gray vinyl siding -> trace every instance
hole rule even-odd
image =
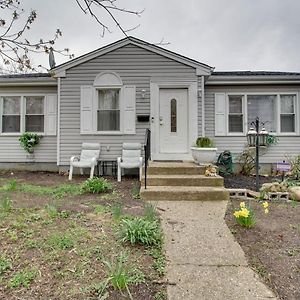
[[[21,148],[19,141],[19,136],[10,136],[0,135],[0,162],[7,163],[29,162],[26,152]],[[57,136],[44,136],[41,140],[39,145],[35,149],[35,162],[48,163],[56,163],[57,159]],[[51,93],[57,93],[57,87],[53,86],[54,87],[45,86],[35,87],[29,86],[27,87],[0,87],[0,95],[4,94],[25,93],[23,94],[30,93],[42,94]]]
[[[98,142],[102,144],[101,157],[107,159],[114,159],[121,154],[121,146],[123,142],[144,142],[145,129],[150,127],[150,123],[136,123],[136,135],[80,135],[80,89],[81,85],[92,85],[95,78],[98,74],[104,71],[114,71],[121,77],[123,84],[136,86],[136,114],[139,115],[143,114],[150,115],[150,82],[152,77],[175,78],[189,78],[196,79],[196,73],[195,69],[191,67],[133,45],[128,45],[67,70],[65,78],[61,78],[61,94],[60,117],[60,165],[67,165],[71,156],[81,153],[80,152],[82,142]],[[141,91],[143,88],[146,92],[145,98],[142,98]]]
[[[264,92],[271,93],[294,92],[298,93],[298,102],[299,100],[300,86],[291,85],[281,86],[277,86],[272,86],[205,86],[205,127],[206,135],[212,138],[214,141],[219,153],[225,150],[230,150],[235,158],[244,149],[247,143],[246,136],[215,136],[215,93],[228,93],[232,92],[243,93]],[[262,155],[260,159],[261,163],[275,163],[287,159],[288,156],[294,156],[300,154],[300,136],[278,136],[279,143],[269,148],[266,154]],[[300,103],[298,103],[298,119],[300,116]]]

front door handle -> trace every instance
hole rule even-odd
[[[163,119],[160,115],[159,121],[160,119],[160,125],[163,125]]]

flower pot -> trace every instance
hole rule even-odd
[[[217,148],[207,148],[191,147],[192,156],[193,156],[195,163],[199,164],[200,165],[205,165],[214,163],[216,159],[217,152]]]
[[[32,162],[35,160],[35,156],[33,151],[32,153],[28,153],[26,156],[27,161]]]

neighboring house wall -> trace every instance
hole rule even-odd
[[[26,157],[27,153],[21,148],[19,140],[20,135],[15,136],[1,135],[0,133],[0,163],[15,163],[28,162],[28,159]],[[57,145],[57,136],[44,136],[41,140],[39,145],[35,149],[35,162],[52,163],[56,163]],[[57,94],[57,88],[54,86],[50,87],[48,86],[32,87],[34,86],[26,87],[19,87],[14,86],[10,87],[0,87],[0,96],[4,94],[9,94],[13,95],[18,94]]]
[[[59,156],[60,158],[59,165],[68,165],[71,156],[80,153],[81,146],[82,142],[98,142],[102,144],[101,157],[107,159],[111,158],[114,159],[121,154],[121,146],[123,142],[144,142],[145,129],[150,127],[150,123],[142,123],[136,122],[136,135],[84,135],[80,134],[80,90],[82,85],[93,85],[96,76],[103,71],[112,71],[117,73],[121,78],[124,85],[136,85],[136,115],[150,115],[150,84],[151,78],[162,78],[171,80],[175,78],[196,80],[196,70],[191,67],[133,45],[128,45],[67,70],[65,78],[61,78],[60,120],[60,151]],[[199,98],[199,122],[201,122],[201,98]],[[145,90],[145,98],[142,97],[142,90]],[[201,84],[201,77],[199,81]]]
[[[298,135],[288,135],[290,136],[277,135],[279,139],[278,144],[271,146],[266,154],[261,157],[261,163],[275,163],[284,160],[289,156],[300,155],[299,117],[300,119],[300,107],[299,103],[300,97],[300,85],[266,85],[262,86],[258,85],[254,86],[207,86],[205,88],[205,134],[213,139],[215,143],[219,153],[225,150],[230,150],[235,158],[244,149],[247,143],[246,135],[234,136],[215,136],[215,93],[260,93],[283,93],[296,92],[298,95],[298,102],[296,107],[298,120],[296,126],[298,126]]]

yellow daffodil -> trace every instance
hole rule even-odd
[[[267,208],[266,207],[264,211],[266,215],[267,214],[269,213],[269,209]]]
[[[242,208],[240,212],[240,215],[243,217],[247,218],[249,215],[249,210],[246,208]]]
[[[240,211],[235,211],[234,214],[234,215],[237,219],[240,215]]]
[[[269,203],[266,201],[262,203],[262,204],[265,210],[266,209],[269,207]]]
[[[241,208],[245,208],[246,207],[245,202],[241,202],[240,205]]]

